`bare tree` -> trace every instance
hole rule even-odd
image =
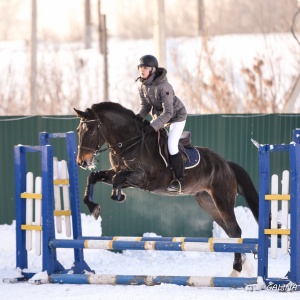
[[[19,10],[21,6],[21,0],[11,0],[9,1],[0,1],[0,40],[7,40],[13,38],[16,32],[15,31],[19,24],[18,19],[17,13]]]
[[[274,55],[274,50],[268,42],[267,37],[265,44],[265,52],[259,56],[254,56],[252,64],[245,66],[241,65],[239,73],[233,67],[230,62],[215,55],[215,50],[213,45],[208,37],[203,36],[200,50],[195,58],[193,67],[187,66],[185,62],[180,62],[180,55],[175,51],[172,56],[174,65],[177,66],[176,78],[178,78],[178,87],[190,113],[277,113],[282,112],[288,100],[288,96],[297,79],[294,75],[284,78],[281,70],[283,63],[283,57]],[[295,68],[299,68],[300,64],[299,59]]]

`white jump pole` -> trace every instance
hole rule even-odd
[[[271,229],[277,229],[278,223],[278,200],[272,200],[271,203]],[[278,235],[276,234],[271,234],[271,256],[272,258],[276,258],[277,256],[277,245]],[[274,174],[271,178],[271,194],[278,194],[278,175]]]
[[[63,192],[63,196],[64,210],[70,210],[70,204],[69,187],[68,185],[64,185],[62,186]],[[67,162],[64,160],[62,160],[61,163],[61,179],[69,179],[68,169],[67,166]],[[71,236],[71,227],[70,216],[66,215],[65,218],[66,236],[69,237]]]
[[[288,229],[288,217],[289,201],[287,200],[282,200],[282,229]],[[284,170],[282,174],[282,195],[288,195],[289,193],[289,172],[288,170]],[[281,248],[282,254],[287,254],[288,250],[288,235],[282,235],[281,238]]]
[[[31,198],[26,198],[26,225],[32,225],[33,219],[33,199]],[[33,193],[33,174],[32,172],[28,172],[26,175],[26,192],[29,193]],[[26,230],[26,250],[29,251],[32,249],[32,230]]]
[[[61,204],[60,189],[59,185],[55,184],[54,185],[54,204],[55,210],[60,211],[61,209]],[[53,160],[53,180],[60,179],[59,173],[58,162],[58,161],[57,157],[54,157]],[[58,233],[62,233],[62,229],[61,216],[55,216],[56,230]]]
[[[42,200],[40,199],[35,199],[35,225],[39,226],[42,225],[42,219],[41,221],[42,211]],[[35,232],[35,254],[39,256],[40,254],[41,256],[41,231],[37,230]],[[35,184],[35,193],[38,194],[42,194],[42,178],[40,177],[36,177]]]

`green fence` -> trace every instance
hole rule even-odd
[[[146,232],[153,232],[165,236],[211,236],[212,220],[198,205],[192,197],[163,197],[135,189],[126,189],[127,201],[121,204],[113,202],[110,198],[111,188],[104,184],[97,184],[95,190],[95,201],[101,204],[102,210],[101,214],[103,235],[141,235]],[[292,130],[298,127],[300,123],[300,115],[193,115],[188,117],[186,129],[191,131],[193,144],[211,148],[228,160],[231,160],[243,166],[250,174],[256,186],[258,187],[258,154],[257,149],[250,140],[253,139],[262,144],[273,144],[290,143],[292,139]],[[9,224],[15,219],[14,190],[14,168],[13,147],[18,144],[29,145],[39,145],[39,132],[62,132],[75,131],[78,125],[78,119],[71,116],[55,116],[44,117],[38,116],[36,117],[0,117],[0,132],[1,140],[0,155],[1,159],[0,178],[0,224]],[[288,166],[288,154],[276,153],[272,158],[272,173],[278,173]],[[51,142],[54,147],[55,154],[60,160],[66,158],[65,142],[59,139]],[[31,155],[28,161],[27,169],[34,172],[34,176],[40,176],[39,160],[37,156]],[[80,192],[82,197],[87,176],[90,172],[79,169]],[[107,152],[99,157],[101,169],[109,167]],[[244,199],[238,197],[237,205],[245,205]],[[87,213],[86,208],[82,204],[81,211]]]

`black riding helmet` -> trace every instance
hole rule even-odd
[[[158,68],[158,61],[155,56],[149,55],[144,55],[146,56],[142,56],[139,60],[138,68],[142,66],[144,66]]]

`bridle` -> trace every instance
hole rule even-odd
[[[108,150],[109,150],[115,155],[119,155],[133,147],[137,144],[141,142],[143,138],[143,136],[139,135],[129,139],[117,143],[112,145],[108,142],[108,134],[105,128],[102,124],[96,113],[93,111],[96,117],[96,119],[88,120],[83,121],[82,119],[80,122],[80,126],[82,123],[97,122],[97,129],[96,127],[97,133],[97,148],[95,149],[92,148],[79,145],[77,149],[82,149],[94,152],[93,156],[98,156],[99,154]],[[108,145],[109,146],[101,150],[100,141],[100,136],[101,134],[105,141]],[[119,152],[118,153],[117,149],[121,149],[126,143],[136,140],[138,140],[136,142],[121,150],[123,151]]]

